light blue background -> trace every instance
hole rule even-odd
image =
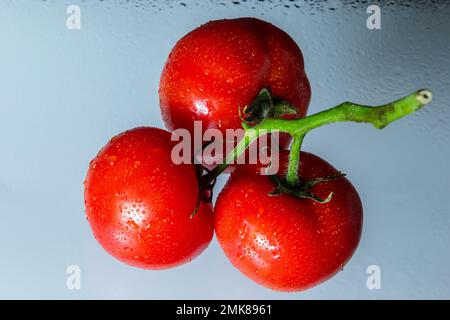
[[[428,5],[394,6],[382,7],[382,30],[372,31],[366,28],[367,13],[365,5],[339,5],[339,1],[299,3],[258,1],[236,4],[204,1],[171,1],[4,1],[0,6],[0,298],[236,298],[269,299],[364,298],[450,298],[450,213],[448,200],[450,192],[450,5],[439,2],[437,7]],[[270,21],[288,32],[301,46],[313,91],[310,112],[317,112],[347,100],[370,104],[380,104],[400,97],[422,87],[432,88],[435,96],[434,102],[425,109],[380,131],[367,125],[337,124],[314,132],[305,140],[305,149],[323,157],[345,172],[357,188],[363,201],[365,212],[363,236],[357,252],[342,272],[324,284],[302,293],[277,293],[251,282],[230,265],[214,239],[208,250],[190,264],[166,271],[148,271],[132,268],[113,259],[95,242],[84,215],[83,182],[89,161],[112,136],[124,130],[140,125],[163,126],[158,107],[158,81],[165,60],[174,43],[187,32],[210,19],[239,17],[254,16]],[[74,292],[66,288],[66,267],[73,264],[80,265],[82,272],[82,289]],[[66,6],[77,3],[81,8],[82,29],[74,32],[66,28]],[[368,291],[366,268],[373,264],[380,266],[382,289]]]

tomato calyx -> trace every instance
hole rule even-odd
[[[299,198],[306,199],[310,199],[322,204],[328,203],[332,198],[334,193],[332,192],[324,199],[312,193],[311,188],[318,184],[342,178],[347,174],[340,172],[336,174],[320,177],[314,179],[302,181],[300,178],[298,183],[295,185],[288,183],[286,179],[276,175],[270,175],[269,178],[275,183],[276,187],[274,190],[268,193],[269,196],[278,196],[282,194],[287,194]]]
[[[267,118],[276,119],[280,119],[287,115],[296,115],[298,112],[297,108],[289,102],[271,94],[269,88],[263,88],[253,102],[243,108],[243,110],[239,109],[239,113],[241,120],[247,124],[258,124],[263,120]]]

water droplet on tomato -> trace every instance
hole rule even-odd
[[[258,210],[258,211],[257,217],[260,217],[264,212],[264,208],[263,207],[259,207]]]
[[[243,239],[247,233],[248,228],[248,224],[246,222],[239,230],[239,235],[241,239]]]
[[[117,160],[117,156],[113,155],[109,156],[108,155],[107,159],[110,165],[114,165]]]
[[[274,259],[279,259],[280,257],[280,253],[279,249],[274,250],[272,251],[272,255]]]

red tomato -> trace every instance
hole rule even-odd
[[[236,169],[219,195],[215,207],[215,230],[218,241],[233,265],[243,273],[258,283],[273,289],[285,291],[300,291],[316,285],[326,280],[342,269],[354,252],[359,242],[362,226],[362,205],[356,190],[348,180],[343,178],[318,184],[311,189],[313,193],[324,199],[333,191],[334,195],[329,203],[323,204],[307,199],[302,199],[288,195],[272,196],[267,194],[276,188],[269,177],[256,174],[255,167],[247,165]],[[337,174],[337,170],[320,158],[310,153],[302,152],[300,170],[303,179],[310,179]],[[285,167],[287,156],[283,155],[281,165]]]
[[[172,50],[166,63],[161,77],[159,90],[161,111],[166,127],[170,130],[185,128],[193,132],[193,120],[202,120],[203,130],[210,128],[219,128],[224,134],[226,129],[242,128],[238,110],[251,103],[263,88],[269,88],[273,95],[288,101],[297,107],[298,111],[297,117],[302,117],[306,114],[311,94],[310,86],[305,72],[302,54],[299,48],[288,34],[269,23],[253,18],[241,18],[237,19],[211,21],[190,32],[179,41]]]
[[[130,265],[148,269],[159,269],[173,267],[189,261],[198,255],[208,246],[213,234],[213,218],[211,204],[202,202],[196,215],[191,220],[190,216],[196,206],[198,194],[198,185],[195,167],[187,164],[175,165],[171,159],[171,150],[174,143],[169,132],[157,128],[141,127],[124,132],[113,138],[98,154],[91,162],[85,183],[85,200],[87,217],[96,238],[109,254]]]

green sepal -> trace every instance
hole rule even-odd
[[[293,105],[284,100],[277,97],[271,95],[270,91],[264,87],[250,105],[246,106],[243,111],[243,115],[239,114],[242,120],[248,123],[260,123],[264,119],[268,118],[277,119],[282,118],[286,115],[293,115],[297,114],[297,108]]]
[[[285,179],[276,175],[269,176],[270,178],[276,185],[275,189],[268,193],[269,196],[278,196],[282,194],[288,194],[299,198],[306,199],[310,199],[316,202],[323,204],[330,202],[333,196],[333,191],[328,195],[326,199],[321,198],[311,192],[311,188],[317,184],[338,179],[343,177],[346,175],[340,172],[335,175],[321,177],[303,182],[300,182],[298,186],[293,186],[287,183]]]

